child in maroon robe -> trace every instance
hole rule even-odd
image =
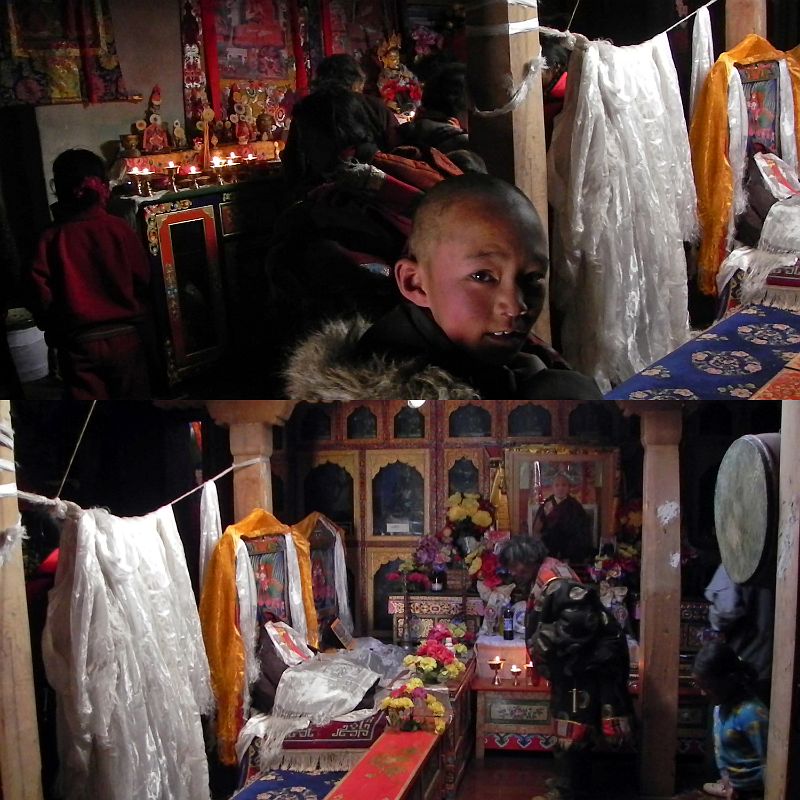
[[[32,307],[37,323],[45,332],[48,343],[57,349],[60,372],[67,396],[77,399],[141,398],[151,396],[146,343],[149,329],[148,296],[150,269],[144,249],[134,231],[121,219],[108,214],[105,207],[109,192],[102,160],[91,151],[76,149],[63,152],[53,162],[53,175],[57,199],[56,224],[42,234],[31,271],[33,288]]]

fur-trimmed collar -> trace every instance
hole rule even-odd
[[[342,319],[329,321],[300,344],[292,353],[284,373],[287,397],[299,400],[328,402],[337,400],[384,399],[476,399],[480,396],[474,389],[443,369],[412,358],[396,360],[381,354],[374,354],[362,359],[357,354],[357,344],[371,323],[361,316],[351,320]]]

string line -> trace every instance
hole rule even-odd
[[[0,484],[0,498],[15,497],[34,504],[50,507],[55,509],[57,515],[62,517],[71,512],[75,513],[81,511],[80,507],[71,501],[63,501],[60,497],[50,498],[37,494],[19,490],[15,482]],[[212,477],[204,481],[161,507],[175,505],[201,489],[208,483],[214,482],[233,471],[261,463],[268,463],[268,459],[264,457],[257,457],[233,464]],[[0,446],[13,448],[13,429],[0,423]],[[15,472],[14,462],[6,459],[0,459],[0,472]],[[92,407],[87,418],[73,454],[73,459],[91,415]],[[62,480],[62,489],[64,484]]]
[[[677,27],[681,25],[694,16],[701,10],[710,6],[717,2],[717,0],[709,0],[709,1],[675,23],[664,31],[664,33],[668,33]]]
[[[567,27],[568,30],[571,26],[574,20],[577,11],[580,4],[580,0],[577,0],[577,1],[574,8],[568,23],[566,27]]]
[[[93,400],[86,418],[77,440],[57,493],[57,497],[60,497],[75,458],[96,405],[97,401]]]

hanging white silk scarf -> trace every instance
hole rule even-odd
[[[696,102],[715,60],[714,56],[713,39],[709,11],[707,7],[703,7],[696,13],[693,25],[692,44],[692,67],[690,89],[690,111],[689,118],[693,118]]]
[[[308,637],[308,626],[302,592],[302,583],[298,558],[296,548],[291,534],[283,534],[286,545],[286,560],[288,579],[289,608],[292,627],[299,633],[305,641]]]
[[[580,68],[578,87],[568,88],[563,122],[556,126],[551,153],[550,196],[558,214],[557,230],[561,240],[553,256],[554,300],[563,311],[562,348],[573,367],[593,377],[604,392],[685,342],[689,335],[686,263],[683,242],[697,237],[696,200],[686,128],[676,73],[665,34],[641,45],[619,48],[603,42],[592,42],[575,64]]]
[[[202,594],[206,567],[218,542],[222,535],[222,529],[217,488],[215,481],[209,481],[203,485],[201,497],[200,522],[199,584],[200,593]]]
[[[122,519],[96,508],[65,520],[55,584],[49,598],[47,621],[43,636],[43,654],[47,676],[57,695],[57,721],[61,787],[67,800],[131,800],[202,800],[209,797],[208,770],[199,715],[213,708],[209,671],[183,549],[170,507],[141,518]]]
[[[780,155],[785,162],[797,172],[798,164],[797,143],[795,125],[796,113],[791,79],[786,59],[781,59],[778,63],[780,79],[779,83],[780,103],[779,107]]]
[[[257,598],[256,581],[252,565],[245,542],[240,538],[237,543],[236,562],[236,582],[238,602],[238,625],[244,650],[245,662],[245,680],[243,686],[243,718],[248,718],[251,698],[250,687],[258,678],[260,673],[260,666],[257,656],[258,631],[257,620]]]
[[[728,250],[732,247],[735,230],[735,221],[737,216],[744,212],[747,204],[747,199],[744,183],[747,165],[748,116],[745,96],[741,78],[737,70],[733,69],[729,78],[728,91],[728,112],[729,134],[728,157],[733,177],[733,202],[728,224],[727,243]]]
[[[338,617],[349,633],[353,634],[353,622],[351,613],[349,607],[349,603],[347,587],[347,576],[345,556],[341,535],[337,531],[334,551],[335,586],[338,610]]]

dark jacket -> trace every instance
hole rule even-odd
[[[433,147],[442,152],[446,153],[461,149],[469,149],[469,135],[461,128],[454,125],[448,120],[430,112],[428,115],[403,124],[397,129],[402,144],[411,145],[419,147]]]
[[[424,310],[412,304],[402,303],[370,327],[363,319],[333,321],[306,339],[291,355],[285,374],[288,398],[323,401],[365,398],[441,399],[500,398],[547,399],[601,399],[601,394],[592,380],[568,369],[552,368],[551,352],[532,344],[529,352],[521,352],[507,365],[484,365],[457,348]]]
[[[551,709],[554,719],[569,722],[573,730],[560,729],[556,723],[556,735],[561,740],[569,740],[581,728],[595,728],[611,739],[629,735],[632,718],[632,706],[627,687],[630,667],[626,637],[618,624],[600,602],[596,589],[568,579],[556,579],[549,582],[540,597],[530,601],[526,622],[526,644],[535,668],[551,682]]]

